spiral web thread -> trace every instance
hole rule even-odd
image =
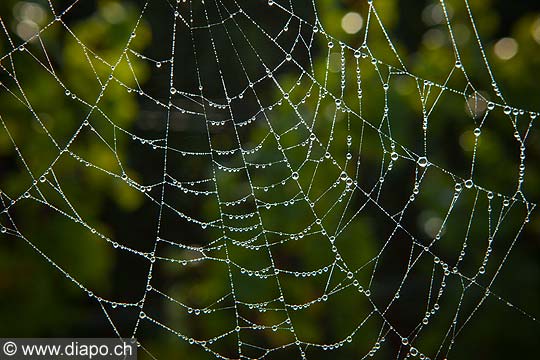
[[[287,1],[251,2],[213,0],[172,2],[147,0],[116,63],[107,62],[81,41],[62,19],[79,4],[79,0],[61,11],[49,0],[48,4],[53,20],[25,43],[17,45],[2,21],[3,30],[13,49],[1,57],[1,68],[19,91],[2,84],[2,90],[24,105],[57,149],[57,156],[43,173],[36,174],[28,165],[3,118],[1,124],[33,183],[24,193],[11,197],[2,191],[2,233],[21,239],[97,302],[118,336],[138,336],[142,326],[152,326],[164,330],[218,358],[263,358],[286,350],[304,359],[313,350],[336,351],[351,345],[372,319],[378,319],[378,332],[363,357],[375,356],[389,338],[398,339],[397,357],[443,358],[449,354],[456,338],[489,296],[536,320],[490,290],[535,206],[521,191],[524,182],[526,142],[537,114],[507,105],[490,68],[468,4],[465,0],[470,23],[497,101],[488,101],[472,84],[460,57],[445,1],[440,1],[456,61],[443,84],[425,80],[409,72],[384,26],[375,2],[369,1],[363,45],[356,50],[326,33],[318,17],[316,3]],[[117,251],[129,252],[144,259],[148,267],[145,290],[139,301],[123,302],[98,296],[66,271],[20,231],[10,212],[30,201],[51,209],[79,226],[80,231],[90,232]],[[158,208],[157,228],[152,250],[144,251],[129,247],[99,231],[78,214],[76,205],[62,189],[62,179],[55,176],[55,165],[66,156],[143,194],[146,200]],[[25,94],[16,69],[9,65],[15,55],[31,57],[63,88],[66,96],[88,108],[68,143],[61,144],[53,137]],[[428,141],[429,122],[442,95],[463,98],[468,107],[475,138],[469,176],[464,178],[430,160]],[[518,154],[519,171],[514,194],[502,194],[474,182],[477,148],[492,113],[502,112],[513,128]],[[57,76],[52,62],[43,60],[36,49],[48,54],[41,36],[56,25],[75,39],[91,65],[91,57],[112,69],[105,81],[95,74],[102,90],[96,99],[83,99]],[[156,265],[167,262],[186,268],[218,263],[229,281],[227,292],[212,294],[213,302],[195,305],[180,300],[153,285]],[[295,327],[294,315],[348,293],[352,289],[371,309],[354,320],[356,324],[328,344],[313,342]],[[107,89],[113,82],[143,101],[154,103],[164,120],[163,136],[149,139],[120,126],[99,107]],[[393,135],[389,96],[395,78],[407,78],[414,81],[422,106],[422,145],[416,151],[404,145]],[[444,216],[430,239],[422,239],[405,225],[406,213],[422,194],[424,179],[433,171],[453,183]],[[172,23],[170,57],[155,60],[129,47],[149,8],[166,5]],[[362,266],[350,266],[340,239],[351,235],[347,230],[365,213],[386,219],[391,232],[379,236],[379,249]],[[433,265],[424,299],[417,325],[406,331],[386,317],[413,275],[416,265],[427,258]],[[233,314],[234,320],[221,332],[210,338],[199,338],[152,315],[151,297],[175,305],[177,310],[198,318],[221,312]],[[162,157],[161,181],[143,184],[128,175],[116,151],[116,136],[125,136]],[[134,58],[152,65],[152,71],[169,72],[166,98],[155,96],[141,84],[133,89],[115,76],[115,67]],[[376,278],[383,269],[377,264],[393,242],[407,240],[410,247],[402,256],[404,263],[399,282],[387,303],[373,300],[377,292]],[[327,263],[312,269],[290,269],[276,261],[276,248],[313,238],[313,246],[327,247],[331,255]],[[474,198],[470,219],[460,239],[460,256],[448,261],[436,251],[460,199],[467,196]],[[87,131],[96,134],[118,159],[118,170],[112,171],[85,159],[70,149],[74,141]],[[477,212],[488,213],[485,253],[474,272],[460,270]],[[399,163],[412,169],[414,181],[399,209],[388,210],[384,205],[385,193],[398,191],[384,186]],[[363,116],[363,102],[369,102],[372,89],[362,84],[364,67],[377,74],[384,101],[382,119],[370,119]],[[170,216],[199,228],[214,239],[202,245],[189,245],[167,231]],[[200,125],[205,139],[195,151],[174,140],[171,134],[180,114],[185,121]],[[490,260],[493,245],[507,217],[513,209],[521,209],[519,225],[494,264]],[[434,318],[444,311],[452,313],[438,348],[423,349],[420,340]],[[322,279],[318,293],[300,303],[290,300],[286,289],[290,279]],[[369,186],[362,184],[363,152],[374,143],[363,144],[370,133],[378,141],[380,162],[374,166],[377,175]],[[186,66],[184,57],[176,52],[177,37],[191,43],[191,66],[180,75],[192,79],[200,90],[195,94],[177,87],[178,69]],[[195,178],[174,176],[176,158],[207,161],[209,171],[206,177]],[[189,215],[189,209],[175,205],[174,198],[185,196],[198,202],[215,201],[214,219],[204,219]],[[109,313],[118,307],[140,309],[131,334],[121,334]],[[369,30],[379,25],[395,66],[374,56],[369,45]],[[266,219],[291,207],[303,219],[281,231],[276,223]],[[254,278],[270,287],[274,295],[265,299],[250,292],[243,278]],[[457,305],[445,309],[440,304],[452,278],[460,285]],[[256,10],[274,12],[282,25],[270,30],[256,20]],[[100,113],[114,135],[114,144],[93,123],[93,113]],[[462,304],[470,289],[480,289],[483,294],[471,309],[462,311]],[[282,343],[271,345],[249,334],[260,334],[282,332]],[[52,188],[65,202],[63,209],[48,200],[41,188]],[[191,254],[183,259],[160,253],[161,246],[174,247]],[[253,263],[234,259],[238,247],[256,253]],[[328,46],[319,51],[326,64],[323,72],[318,71],[314,54],[320,41]],[[252,312],[277,314],[275,323],[258,323]],[[453,88],[449,84],[456,74],[467,79],[465,88]],[[334,182],[317,186],[321,171],[333,175]],[[294,81],[287,85],[280,82],[282,73],[295,73]],[[226,339],[234,339],[234,352],[217,346]],[[255,33],[269,48],[259,50],[251,39]],[[244,130],[258,129],[258,142],[246,138]],[[199,62],[213,62],[213,73],[203,73]],[[220,97],[206,94],[212,83],[220,89]],[[308,7],[312,13],[312,20],[298,14]],[[271,88],[280,96],[272,98],[263,89]],[[229,148],[224,148],[216,134],[226,138]],[[266,60],[269,53],[278,54],[279,61]],[[224,63],[232,60],[235,64],[235,74]],[[301,150],[301,161],[289,154]],[[341,153],[333,147],[338,142],[346,151]],[[286,119],[281,118],[283,107],[289,112]],[[348,103],[352,92],[357,103]],[[231,189],[236,183],[244,192]],[[291,143],[288,135],[299,134]],[[27,46],[37,39],[38,47]]]

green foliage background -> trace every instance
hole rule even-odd
[[[141,1],[82,1],[64,20],[77,38],[109,65],[85,51],[58,21],[41,36],[55,72],[51,74],[30,55],[39,53],[40,60],[46,59],[38,42],[2,59],[0,98],[0,186],[4,206],[23,193],[60,153],[36,118],[36,113],[60,147],[66,145],[89,111],[83,101],[94,102],[126,43],[139,16]],[[141,137],[156,137],[164,131],[153,118],[163,119],[163,110],[123,86],[155,90],[163,99],[169,73],[134,55],[115,66],[113,77],[98,106],[87,120],[117,148],[114,152],[86,127],[70,147],[70,156],[61,156],[47,179],[57,178],[82,219],[115,242],[147,252],[155,233],[157,214],[144,195],[119,180],[124,173],[143,184],[154,184],[163,168],[159,160],[118,128],[126,129]],[[0,333],[1,337],[76,336],[115,336],[96,299],[84,293],[22,238],[0,234]],[[148,262],[133,255],[119,255],[115,248],[75,222],[23,197],[11,212],[18,228],[32,244],[97,296],[120,302],[136,302],[144,289]],[[539,97],[540,43],[533,37],[540,20],[540,7],[528,1],[470,1],[486,54],[503,94],[510,105],[536,111]],[[412,75],[443,84],[455,60],[449,41],[433,44],[428,36],[447,30],[444,24],[423,22],[422,17],[433,3],[424,1],[375,0],[376,6],[387,31]],[[449,357],[502,359],[533,355],[539,340],[539,324],[490,296],[459,335]],[[476,127],[461,95],[444,96],[430,117],[428,152],[430,161],[464,179],[468,178]],[[535,211],[491,290],[533,316],[539,314],[540,296],[539,248],[540,219]],[[516,190],[519,152],[507,117],[500,109],[491,115],[479,141],[474,183],[491,185],[487,189],[512,196]],[[296,331],[314,342],[329,343],[343,337],[370,307],[364,296],[345,289],[343,294],[294,319]],[[222,263],[199,268],[164,262],[158,266],[158,286],[173,298],[196,304],[211,302],[214,294],[226,294],[228,283]],[[400,144],[421,154],[421,108],[415,81],[409,76],[392,76],[389,94],[392,137]],[[360,266],[375,255],[392,228],[370,208],[347,228],[338,244],[349,264]],[[429,172],[406,221],[422,239],[430,237],[423,230],[427,218],[445,215],[454,185],[452,178],[439,171]],[[162,299],[150,299],[151,315],[191,337],[206,338],[226,330],[230,315],[213,315],[201,320]],[[462,2],[450,1],[454,28],[469,29],[457,35],[463,64],[473,84],[489,99],[496,100]],[[130,48],[153,58],[165,58],[170,52],[170,28],[164,18],[169,8],[157,6],[140,22]],[[314,269],[334,256],[321,236],[280,248],[274,255],[283,268]],[[159,358],[206,358],[210,355],[151,324],[142,324],[138,339]],[[344,34],[339,22],[349,10],[367,14],[368,2],[320,0],[316,3],[324,30],[357,49],[362,45],[362,36]],[[389,315],[395,323],[411,325],[414,311],[425,312],[425,280],[429,280],[432,262],[418,264],[417,279],[406,285],[400,305]],[[371,188],[380,176],[382,149],[390,147],[371,128],[352,123],[352,133],[364,131],[361,184]],[[451,217],[437,252],[454,261],[459,252],[475,193],[466,193]],[[401,159],[396,162],[382,202],[397,211],[414,186],[414,166]],[[378,126],[384,105],[381,80],[369,63],[361,66],[366,102],[362,104],[363,117]],[[540,134],[536,125],[527,139],[527,167],[523,191],[527,200],[536,203],[540,197]],[[462,284],[448,279],[446,312],[423,333],[418,348],[438,349]],[[373,288],[373,299],[383,301],[395,288],[395,264],[404,263],[401,244],[382,260]],[[7,30],[0,35],[0,56],[6,54],[23,42],[16,32],[21,2],[10,0],[0,3],[0,16]],[[312,221],[304,216],[308,208],[289,207],[281,211],[269,211],[264,219],[267,228],[291,231]],[[369,320],[339,359],[358,358],[367,352],[379,336],[380,321]],[[289,301],[301,303],[318,296],[321,284],[298,278],[283,280]],[[495,248],[492,261],[501,260],[526,214],[519,204],[499,234],[501,245]],[[380,29],[370,30],[368,44],[373,55],[392,65],[399,65]],[[210,164],[194,159],[172,159],[171,164],[179,178],[210,174]],[[180,233],[188,244],[203,244],[218,234],[165,221],[172,237]],[[236,282],[241,296],[257,301],[276,289],[238,274]],[[217,212],[217,203],[180,197],[175,207],[189,210],[194,217],[209,219]],[[171,134],[170,142],[195,149],[207,139],[200,130],[187,125]],[[328,97],[321,101],[321,117],[330,119],[336,115],[335,139],[347,138],[346,115],[335,110],[334,101]],[[493,54],[493,44],[502,37],[513,37],[520,46],[516,57],[503,61]],[[230,199],[238,198],[248,186],[246,181],[224,173],[219,184]],[[112,315],[122,333],[128,335],[140,310],[127,307]],[[321,80],[327,68],[327,40],[316,37],[318,51],[313,60],[314,71]],[[246,267],[258,268],[268,260],[264,256],[236,249],[230,255]],[[290,107],[282,106],[271,112],[276,125],[288,129],[296,120]],[[327,165],[312,189],[314,193],[323,193],[340,174]],[[269,331],[260,336],[271,347],[290,341],[290,333]],[[393,358],[400,339],[390,337],[376,354],[384,359]],[[471,238],[485,240],[486,213],[478,213]],[[268,133],[268,128],[260,125],[241,135],[255,144]],[[299,74],[285,70],[277,74],[284,88],[293,88]],[[50,189],[42,188],[49,201],[69,213],[64,200]],[[195,254],[168,247],[162,256],[187,260]],[[191,75],[175,74],[178,88],[196,88]],[[282,146],[297,144],[304,135],[299,130],[282,137]],[[286,168],[271,174],[260,172],[253,180],[261,184],[286,173]],[[231,145],[230,133],[225,131],[214,136],[214,145]],[[484,249],[471,243],[471,267],[482,257]],[[282,95],[273,86],[262,86],[260,90],[268,100]],[[235,356],[235,339],[226,340],[219,351]],[[298,110],[308,117],[317,100],[314,95]],[[461,75],[452,76],[448,87],[463,89],[466,83]],[[472,309],[483,293],[477,288],[463,306]],[[270,312],[258,315],[263,323],[280,322],[280,316]],[[349,150],[345,142],[333,142],[331,153],[345,154]],[[339,93],[339,76],[331,73],[327,88]],[[316,205],[321,211],[332,206],[336,198],[329,195]],[[307,86],[303,81],[289,96],[299,101]],[[290,152],[290,161],[300,164],[306,153],[301,150]],[[349,105],[358,101],[356,91],[347,91],[343,100]],[[295,192],[288,184],[282,194],[268,193],[269,201]],[[177,57],[191,53],[187,39],[180,44]],[[210,60],[201,64],[201,72],[216,75]],[[330,133],[330,122],[317,123],[317,132]],[[309,358],[327,358],[333,352],[313,351]],[[265,149],[258,160],[272,161],[273,152]],[[102,174],[84,161],[100,166],[117,176]],[[259,21],[271,27],[273,19],[261,12]],[[273,56],[261,37],[259,47],[267,57]],[[306,179],[311,170],[309,166],[300,170],[300,183]],[[220,98],[220,84],[206,91]],[[330,228],[339,220],[328,216],[324,221]],[[343,162],[351,175],[355,171],[353,162]],[[369,271],[358,278],[363,283],[369,282]],[[40,26],[54,19],[48,11]],[[484,285],[497,268],[488,268]],[[9,219],[2,214],[0,224],[8,227]],[[354,66],[346,79],[355,82]],[[481,197],[479,208],[486,209],[486,199]],[[6,73],[16,70],[17,82]],[[27,163],[23,165],[16,151],[20,151]],[[276,358],[299,355],[292,351]],[[67,94],[55,76],[71,91]],[[46,10],[47,2],[36,1]],[[26,103],[15,100],[13,92]],[[355,138],[352,148],[360,146]]]

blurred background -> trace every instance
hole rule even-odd
[[[429,358],[478,358],[503,359],[535,355],[539,341],[540,287],[540,219],[532,207],[540,195],[540,133],[529,111],[539,111],[540,35],[540,3],[490,0],[444,2],[460,57],[458,66],[443,9],[438,1],[373,0],[374,12],[367,1],[324,0],[310,1],[187,1],[4,1],[0,5],[0,212],[0,268],[0,337],[99,337],[135,335],[154,358],[211,359],[214,355],[189,339],[204,341],[228,333],[204,346],[225,357],[238,358],[239,340],[245,357],[300,358],[299,340],[308,359],[355,359],[367,354],[383,359],[407,356],[413,346]],[[432,166],[418,166],[417,156],[426,156]],[[471,10],[481,42],[481,48],[467,11]],[[344,344],[333,349],[305,344]],[[348,179],[353,179],[363,191],[352,191]],[[276,277],[270,273],[272,267],[284,270]],[[436,83],[455,90],[441,92]],[[342,110],[346,106],[361,117]],[[278,348],[267,354],[262,348]],[[372,313],[374,306],[385,315]]]

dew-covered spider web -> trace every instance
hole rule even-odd
[[[494,288],[536,207],[526,194],[527,146],[538,113],[509,104],[501,90],[471,4],[467,0],[435,2],[446,44],[444,54],[422,69],[418,55],[403,51],[391,12],[384,1],[364,1],[356,7],[363,21],[359,33],[341,38],[335,30],[340,20],[324,16],[334,5],[319,0],[148,0],[128,4],[111,2],[83,28],[79,20],[88,3],[47,0],[38,3],[43,20],[40,26],[12,29],[10,14],[1,14],[1,92],[11,105],[0,109],[0,137],[14,154],[17,180],[6,182],[1,194],[1,242],[22,243],[62,279],[64,291],[86,293],[113,336],[136,337],[145,356],[153,358],[287,359],[302,358],[451,358],[456,345],[474,350],[474,335],[467,332],[487,302],[535,323],[534,315]],[[92,273],[104,271],[101,256],[91,254],[87,242],[118,262],[114,281],[93,281]],[[469,43],[460,44],[455,23],[469,30]],[[91,203],[106,195],[113,201],[91,208]],[[493,143],[505,143],[506,153],[493,153]],[[115,208],[125,217],[106,216],[107,208]],[[63,224],[63,232],[54,232],[50,224]],[[76,265],[89,260],[89,271]],[[58,54],[60,43],[65,47],[63,58]],[[22,140],[31,132],[33,141]]]

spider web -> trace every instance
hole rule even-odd
[[[408,71],[407,57],[400,56],[375,1],[364,4],[365,30],[358,48],[332,37],[322,24],[316,1],[144,1],[119,54],[105,58],[65,19],[81,5],[78,0],[63,8],[49,0],[45,7],[52,20],[24,43],[17,44],[2,19],[3,33],[12,48],[0,58],[3,73],[2,90],[23,108],[53,147],[55,156],[34,167],[10,130],[9,114],[1,113],[2,128],[18,157],[19,171],[28,175],[29,187],[16,195],[2,192],[1,233],[23,241],[93,300],[119,337],[135,336],[148,354],[154,353],[145,338],[172,335],[187,353],[199,351],[218,358],[309,358],[335,352],[359,356],[447,358],[460,334],[489,297],[536,320],[491,290],[535,206],[524,194],[526,143],[537,114],[507,104],[492,72],[467,0],[463,4],[489,90],[477,90],[461,55],[446,1],[440,3],[452,55],[445,78],[431,81]],[[46,209],[74,225],[74,234],[85,233],[114,251],[140,259],[123,270],[144,273],[136,299],[102,297],[24,233],[14,212],[32,206]],[[141,195],[154,212],[143,221],[153,229],[153,237],[139,243],[117,237],[87,220],[80,211],[77,197],[65,190],[67,160],[75,173],[81,166]],[[25,91],[24,69],[15,65],[24,56],[49,75],[48,86],[55,86],[82,109],[82,116],[70,118],[68,137],[57,137]],[[93,98],[70,86],[48,53],[47,32],[59,31],[75,42],[95,77]],[[491,177],[476,177],[479,168],[486,172],[481,143],[487,135],[513,142],[513,183],[502,185]],[[101,105],[114,93],[111,89],[134,95],[153,121],[146,132],[122,124]],[[133,45],[146,21],[161,10],[169,37],[169,53],[158,59]],[[127,164],[121,141],[156,160],[145,164],[147,177],[140,177]],[[115,163],[109,165],[78,152],[90,137],[114,156]],[[453,159],[452,149],[464,128],[472,133],[472,156]],[[146,66],[160,80],[158,88],[147,88],[136,67]],[[455,118],[446,120],[437,109],[445,102],[456,105]],[[406,124],[399,115],[415,108],[422,117]],[[327,322],[333,330],[321,337],[309,329]],[[431,123],[452,122],[454,126],[431,132]],[[180,291],[170,284],[175,275],[182,281]],[[123,66],[129,69],[128,79],[117,72]],[[117,309],[127,309],[129,316],[117,317]],[[402,91],[404,84],[412,85],[408,96]],[[421,227],[416,224],[418,217],[427,217]],[[198,282],[212,285],[201,291]],[[168,276],[169,286],[158,280]],[[99,67],[109,69],[105,78]]]

